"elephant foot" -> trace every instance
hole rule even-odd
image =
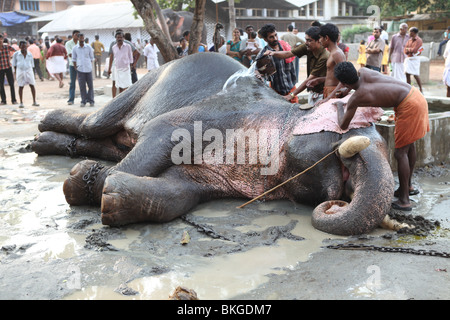
[[[100,203],[101,188],[103,185],[102,181],[104,180],[105,172],[107,171],[102,165],[95,161],[90,160],[86,160],[80,162],[74,166],[70,172],[70,176],[66,179],[63,185],[63,190],[67,202],[71,205],[83,205],[90,204],[92,205]]]
[[[141,222],[167,222],[186,213],[198,203],[199,199],[193,191],[194,189],[189,183],[173,179],[145,177],[140,177],[120,171],[116,171],[107,177],[105,181],[101,202],[102,223],[106,225],[117,226]]]

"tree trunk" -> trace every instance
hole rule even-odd
[[[236,27],[236,17],[235,8],[235,4],[234,0],[228,0],[229,4],[229,10],[230,26],[232,32]]]
[[[204,26],[205,6],[207,0],[195,0],[195,7],[193,21],[190,31],[189,44],[189,48],[188,53],[189,55],[198,52],[199,43],[200,43]]]
[[[172,43],[171,38],[166,35],[161,29],[156,20],[154,12],[160,12],[161,10],[156,0],[131,0],[137,11],[143,20],[146,30],[154,40],[164,59],[167,62],[180,58],[176,49]],[[165,21],[164,19],[161,21]]]

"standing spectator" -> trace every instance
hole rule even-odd
[[[273,60],[277,72],[270,76],[271,86],[276,92],[284,97],[289,97],[289,101],[293,103],[298,103],[298,97],[292,92],[296,90],[295,85],[297,81],[293,62],[294,58],[294,54],[290,58],[278,57],[276,53],[281,53],[286,52],[291,53],[290,45],[282,40],[278,40],[276,28],[274,24],[266,24],[261,28],[260,32],[267,44],[260,52],[256,60],[264,55],[270,55],[274,57]]]
[[[444,45],[446,45],[449,39],[450,33],[450,25],[446,30],[443,35],[444,39],[441,43],[440,41],[438,52],[437,51],[438,56],[441,56],[442,52],[442,49]]]
[[[138,81],[138,79],[136,69],[136,64],[140,56],[140,52],[138,51],[136,47],[134,47],[134,49],[132,52],[133,57],[133,61],[131,67],[131,71],[132,83],[134,83]],[[125,33],[124,36],[124,40],[126,40],[129,42],[127,43],[132,43],[131,33]]]
[[[444,83],[447,87],[447,97],[450,97],[450,42],[448,42],[445,50],[443,56],[445,59],[445,65],[443,77],[443,81]]]
[[[11,42],[11,47],[13,47],[14,48],[16,52],[20,50],[20,48],[18,44],[16,43],[18,43],[17,39],[12,39]]]
[[[0,44],[2,44],[0,47],[0,87],[1,105],[6,105],[6,96],[4,86],[4,79],[6,75],[8,83],[10,87],[11,97],[12,104],[17,104],[15,93],[14,82],[14,77],[10,62],[10,53],[15,51],[15,49],[8,45],[3,43],[4,39],[3,35],[0,33]]]
[[[301,44],[305,44],[305,41],[293,33],[294,27],[293,25],[289,25],[287,28],[287,33],[282,36],[281,39],[286,42],[290,45],[292,49]],[[296,55],[295,57],[294,64],[296,76],[298,79],[299,65],[299,59]],[[298,29],[297,32],[298,34]]]
[[[64,85],[63,78],[63,73],[67,70],[66,66],[67,52],[66,48],[62,44],[62,39],[58,38],[55,44],[48,49],[46,59],[47,59],[46,64],[48,72],[54,76],[59,82],[59,86],[61,89]]]
[[[236,27],[233,31],[233,39],[228,41],[226,46],[227,50],[227,55],[238,61],[242,63],[242,60],[240,52],[240,45],[241,41],[240,36],[240,30]]]
[[[180,45],[177,48],[177,52],[180,57],[183,57],[188,55],[188,42],[185,37],[181,37],[179,41]]]
[[[122,33],[123,37],[123,43],[127,44],[131,47],[133,55],[133,57],[138,54],[138,51],[137,50],[131,42],[125,39],[123,30],[121,29],[117,29],[115,32],[115,34],[120,33]],[[116,85],[116,81],[113,76],[112,79],[112,96],[115,97],[117,88]],[[112,49],[112,47],[116,44],[116,40],[112,41],[109,48],[109,52],[111,55]],[[105,69],[109,70],[109,60]],[[114,69],[114,61],[112,61],[113,65],[112,70]],[[109,72],[108,74],[108,79],[109,77]]]
[[[145,47],[145,45],[139,40],[141,39],[136,39],[136,41],[135,45],[136,49],[139,53],[139,58],[137,59],[136,68],[142,68],[143,64],[143,62],[145,59],[144,57],[140,57],[143,55],[143,51]]]
[[[383,26],[380,26],[381,32],[380,39],[384,41],[384,42],[389,40],[389,35],[386,30],[385,30]]]
[[[337,46],[341,49],[345,56],[345,61],[348,61],[348,56],[350,48],[345,44],[341,42],[341,33],[339,33],[338,41],[337,42]]]
[[[269,54],[279,58],[284,58],[284,59],[296,56],[301,57],[306,55],[307,59],[307,78],[300,84],[298,88],[284,97],[288,101],[306,89],[309,91],[308,103],[311,108],[315,105],[316,102],[323,98],[324,82],[318,82],[316,85],[308,87],[308,83],[313,80],[319,78],[325,78],[327,73],[327,62],[330,53],[320,44],[320,28],[316,26],[312,26],[305,31],[305,37],[306,43],[299,46],[290,51],[278,52],[274,52],[270,51]]]
[[[361,40],[360,45],[358,51],[359,55],[358,56],[357,65],[358,63],[361,67],[361,68],[365,66],[366,62],[366,54],[365,52],[366,48],[365,44],[365,40]]]
[[[18,87],[19,85],[19,93],[20,103],[19,108],[23,108],[23,89],[25,85],[29,85],[30,87],[33,99],[33,106],[39,106],[36,101],[36,95],[34,73],[33,71],[34,63],[33,55],[27,51],[27,45],[26,41],[20,41],[19,47],[20,51],[15,52],[13,56],[12,63],[15,71]]]
[[[153,38],[151,38],[149,43],[146,46],[143,51],[143,55],[147,58],[147,70],[150,71],[159,67],[159,64],[157,54],[157,46],[156,48],[155,42]]]
[[[92,65],[92,61],[94,61],[94,52],[91,46],[85,44],[84,34],[80,33],[78,36],[78,45],[74,47],[72,53],[73,65],[77,72],[78,80],[80,91],[81,99],[81,103],[80,107],[85,107],[86,103],[90,102],[90,106],[94,106],[94,91],[93,84]],[[86,92],[86,84],[88,88],[88,92]]]
[[[423,50],[423,41],[418,35],[419,30],[415,27],[411,27],[409,31],[410,38],[406,44],[404,49],[404,53],[406,54],[405,64],[405,68],[407,83],[411,85],[411,75],[413,75],[419,87],[421,92],[423,93],[420,77],[420,61],[419,56]]]
[[[94,49],[94,59],[95,57],[94,63],[95,77],[97,78],[101,78],[101,66],[102,54],[105,50],[103,43],[99,41],[99,35],[95,35],[95,40],[92,44],[92,48]],[[98,74],[97,76],[97,72],[98,70]]]
[[[384,40],[385,42],[385,47],[383,52],[382,63],[382,70],[384,74],[389,74],[388,66],[389,62],[389,44],[388,40]]]
[[[248,25],[245,29],[246,35],[246,39],[242,40],[240,43],[239,49],[241,58],[242,58],[242,62],[247,68],[250,67],[251,61],[253,56],[254,57],[255,56],[261,51],[262,47],[259,47],[259,42],[258,44],[256,49],[255,50],[253,44],[252,46],[251,44],[249,48],[249,41],[254,43],[260,39],[256,40],[257,36],[256,32],[254,37],[252,37],[253,31],[254,33],[254,27],[250,25]]]
[[[392,37],[390,45],[389,56],[389,63],[391,63],[392,73],[391,71],[391,76],[401,81],[406,82],[406,77],[404,69],[404,61],[406,56],[404,53],[404,49],[409,39],[409,34],[407,34],[408,29],[408,25],[406,23],[402,23],[399,27],[399,32]]]
[[[69,96],[69,100],[67,101],[69,105],[73,105],[75,98],[76,82],[77,76],[77,72],[73,65],[72,52],[73,48],[78,44],[78,34],[81,32],[75,29],[72,33],[72,39],[68,41],[65,45],[66,50],[69,58],[69,67],[70,79]]]
[[[112,78],[115,84],[116,88],[118,88],[120,93],[127,89],[128,87],[132,85],[131,78],[131,69],[130,67],[133,62],[133,55],[131,46],[127,43],[124,42],[124,34],[121,32],[116,32],[116,44],[112,48],[110,54],[109,69],[108,73],[112,74]]]
[[[366,53],[367,57],[366,68],[368,68],[380,72],[381,70],[381,65],[383,53],[384,52],[385,42],[380,39],[381,31],[380,27],[375,27],[373,30],[374,39],[370,42],[366,48]]]
[[[33,57],[34,73],[38,75],[39,79],[42,81],[44,80],[43,77],[40,66],[40,62],[42,58],[41,51],[39,47],[36,44],[34,40],[29,40],[29,45],[27,50],[31,53]]]

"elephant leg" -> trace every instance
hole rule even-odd
[[[125,157],[128,151],[128,147],[119,147],[115,142],[113,137],[95,140],[96,139],[85,139],[75,135],[49,131],[45,131],[36,137],[35,139],[31,144],[33,151],[39,155],[64,155],[72,157],[81,156],[94,157],[105,160],[112,161],[120,161]]]
[[[122,172],[116,171],[110,175],[106,179],[103,191],[101,207],[102,217],[102,223],[106,225],[116,226],[140,222],[166,222],[185,214],[199,203],[202,196],[207,192],[206,188],[189,180],[185,179],[180,175],[167,174],[161,177],[156,178],[150,177],[140,177]],[[174,167],[171,173],[179,169]]]

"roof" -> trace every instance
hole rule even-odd
[[[53,17],[54,19],[39,30],[39,32],[58,32],[70,30],[93,30],[127,28],[139,28],[144,27],[144,23],[140,17],[135,18],[134,14],[135,10],[133,4],[129,1],[124,2],[118,2],[87,5],[73,6],[66,10],[56,13],[57,15]],[[33,19],[34,20],[44,18],[44,17]],[[46,20],[37,20],[41,22]]]
[[[0,19],[2,26],[6,26],[5,27],[23,23],[28,20],[31,16],[21,14],[13,11],[11,12],[4,12],[0,13]]]

